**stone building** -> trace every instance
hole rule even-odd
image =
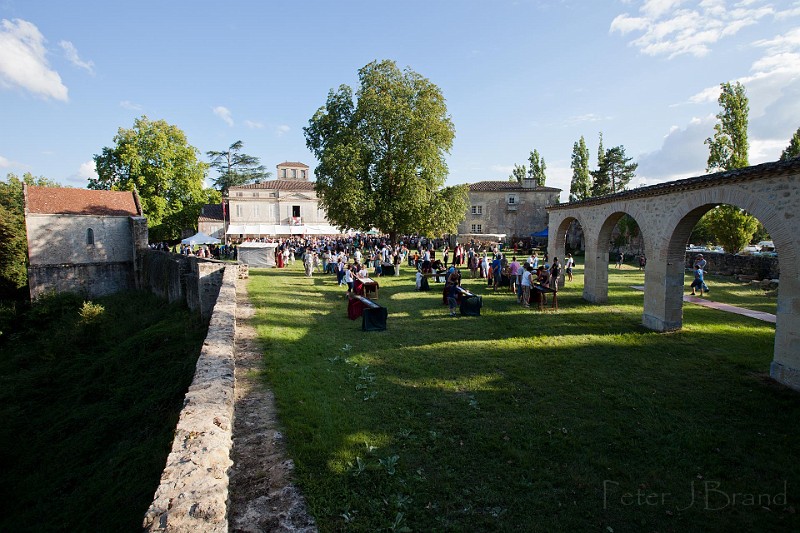
[[[225,227],[225,222],[223,218],[224,214],[222,204],[207,204],[202,207],[200,216],[198,218],[198,231],[219,239],[224,241]]]
[[[286,162],[277,165],[278,178],[254,184],[231,187],[226,198],[228,215],[226,235],[230,238],[243,238],[247,237],[316,234],[339,234],[339,230],[329,224],[324,210],[320,208],[313,182],[309,180],[308,166],[302,163]]]
[[[458,225],[458,232],[460,236],[504,235],[508,238],[525,238],[548,227],[548,214],[545,208],[558,203],[561,190],[557,188],[536,186],[534,180],[526,179],[521,183],[514,181],[483,181],[471,184],[469,188],[469,204],[465,219]]]
[[[309,181],[310,174],[308,165],[300,162],[284,162],[276,165],[277,171],[276,178],[280,180],[292,180]]]
[[[135,288],[135,248],[147,248],[147,226],[138,197],[135,192],[108,191],[50,187],[26,186],[24,192],[29,265],[28,270],[30,296],[33,299],[49,291],[61,292],[66,291],[78,292],[93,297]]]

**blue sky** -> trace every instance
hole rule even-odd
[[[514,163],[525,164],[530,150],[537,149],[547,161],[547,185],[569,190],[572,144],[584,135],[595,163],[598,135],[602,130],[606,149],[621,144],[640,165],[633,186],[704,174],[707,152],[703,140],[713,134],[720,82],[744,82],[750,101],[750,164],[776,160],[800,124],[800,0],[772,0],[440,1],[273,1],[139,0],[135,2],[0,0],[0,175],[29,172],[81,187],[93,172],[92,156],[111,144],[118,128],[130,128],[138,116],[162,119],[181,128],[201,154],[243,140],[245,153],[259,157],[270,170],[285,160],[317,165],[305,145],[302,129],[330,91],[344,83],[356,88],[358,69],[373,60],[390,59],[425,76],[441,88],[457,132],[450,156],[448,184],[508,178]]]

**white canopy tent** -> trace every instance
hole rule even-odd
[[[220,239],[210,236],[202,232],[198,232],[198,233],[190,237],[181,240],[181,243],[187,245],[212,244],[220,244]]]
[[[276,263],[276,251],[278,244],[276,243],[246,242],[238,246],[238,263],[246,264],[252,267],[275,267]]]

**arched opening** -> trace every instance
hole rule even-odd
[[[668,262],[672,267],[669,272],[672,282],[668,285],[676,288],[680,285],[680,300],[674,295],[675,304],[683,307],[685,298],[693,292],[699,297],[705,296],[708,301],[732,306],[757,313],[775,315],[777,311],[780,279],[779,251],[770,236],[768,222],[764,223],[737,205],[709,203],[697,207],[686,214],[676,226],[670,238],[668,252]],[[716,284],[717,289],[712,296],[704,290]]]
[[[95,243],[94,233],[92,228],[88,228],[86,234],[86,244],[89,245],[94,245]]]

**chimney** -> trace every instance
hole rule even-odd
[[[535,181],[533,178],[525,177],[522,181],[522,187],[525,189],[532,189],[536,188],[535,185]]]

